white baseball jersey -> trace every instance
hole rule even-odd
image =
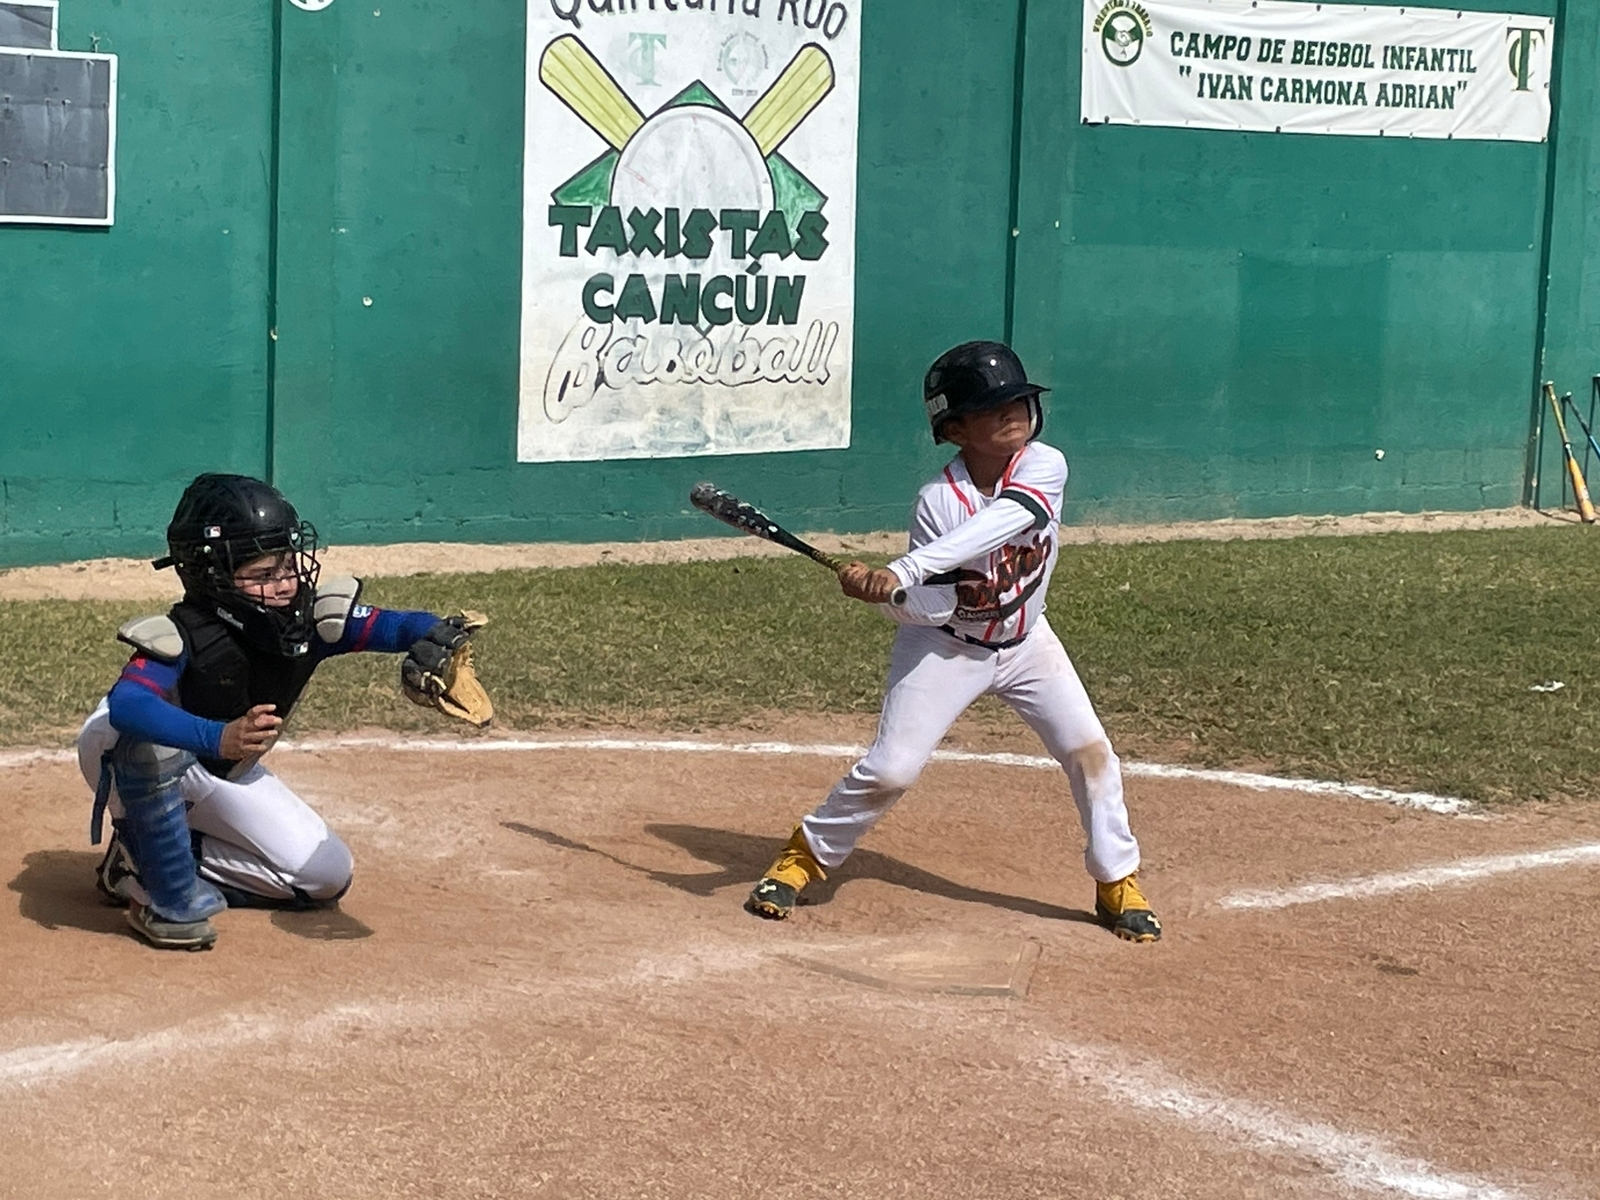
[[[1110,882],[1136,871],[1141,853],[1129,825],[1118,760],[1066,650],[1044,616],[1045,597],[1057,557],[1059,519],[1067,473],[1065,457],[1052,447],[1032,442],[1011,461],[990,496],[978,491],[959,456],[920,491],[910,533],[910,551],[889,566],[906,586],[907,603],[880,607],[903,626],[894,640],[888,683],[876,738],[868,752],[801,823],[807,843],[823,867],[838,867],[913,783],[959,715],[981,695],[994,694],[1022,716],[1066,773],[1086,840],[1085,865],[1096,880]],[[953,640],[946,629],[989,649]]]
[[[910,530],[909,552],[888,566],[909,589],[923,585],[954,585],[954,607],[947,620],[936,620],[964,637],[986,643],[1008,643],[1022,638],[1039,623],[1058,552],[1058,528],[1068,469],[1064,455],[1054,448],[1034,441],[1017,453],[989,496],[978,490],[959,455],[920,490]]]

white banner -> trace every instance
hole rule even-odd
[[[1082,117],[1085,123],[1117,123],[1273,132],[1542,142],[1549,130],[1553,21],[1547,17],[1422,8],[1247,0],[1084,0]]]
[[[578,0],[528,0],[519,461],[529,462],[669,457],[847,447],[850,435],[861,0]]]

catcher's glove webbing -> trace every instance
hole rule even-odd
[[[472,667],[470,634],[487,624],[488,617],[478,612],[462,612],[438,622],[426,635],[411,646],[401,665],[401,684],[403,693],[417,705],[434,708],[447,715],[483,728],[493,720],[493,705]]]

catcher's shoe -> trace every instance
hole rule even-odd
[[[135,903],[130,905],[127,916],[129,926],[154,947],[165,949],[179,949],[191,951],[209,950],[217,939],[217,932],[208,919],[185,922],[168,921],[147,905]]]
[[[106,904],[122,908],[139,897],[140,888],[137,869],[118,835],[113,834],[104,857],[96,870],[96,888]]]
[[[753,914],[767,919],[782,920],[789,916],[798,902],[799,893],[812,881],[826,879],[826,872],[813,855],[800,827],[796,827],[784,849],[749,895],[745,907]]]
[[[1096,914],[1101,921],[1120,938],[1139,943],[1155,942],[1161,938],[1161,923],[1138,887],[1135,873],[1110,883],[1096,882]]]

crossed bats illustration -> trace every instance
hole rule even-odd
[[[567,33],[551,42],[542,54],[539,71],[541,81],[614,149],[620,152],[647,119],[578,37]],[[771,155],[835,87],[834,67],[825,49],[813,42],[802,47],[767,91],[752,106],[741,121],[765,158]]]

